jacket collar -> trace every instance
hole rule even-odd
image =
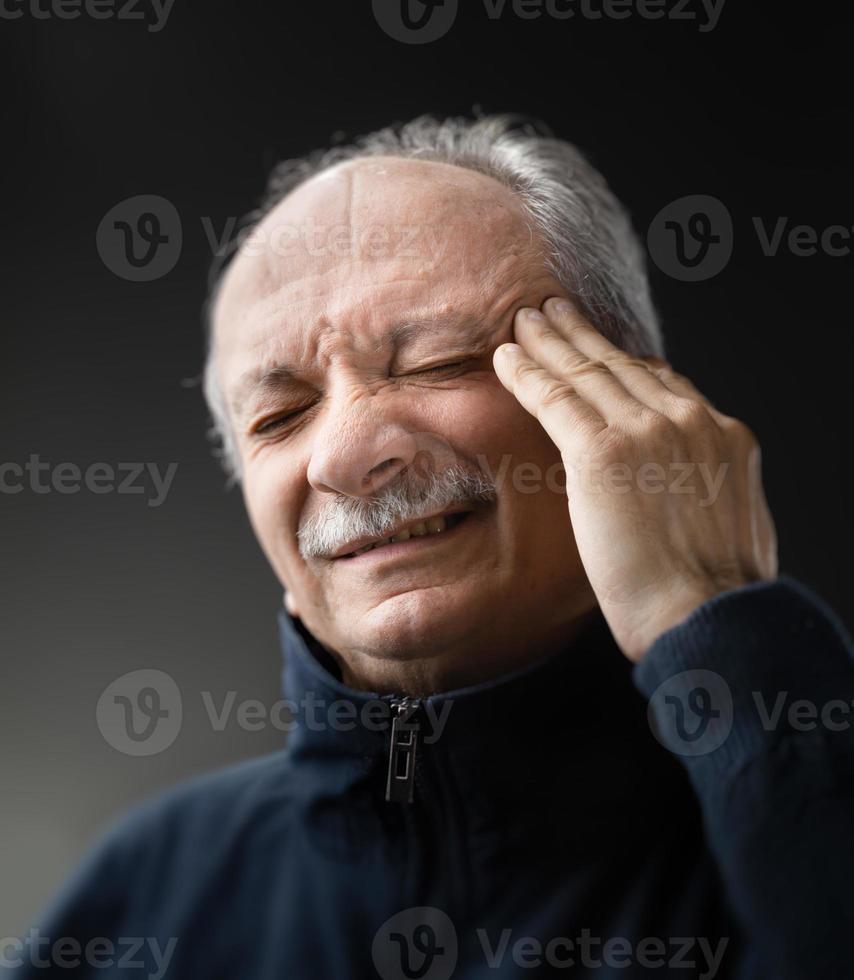
[[[552,794],[556,784],[573,774],[588,781],[587,790],[595,793],[589,779],[618,779],[653,749],[646,718],[646,706],[632,683],[631,665],[616,645],[599,610],[560,652],[478,684],[422,698],[419,730],[420,793],[429,792],[430,782],[450,781],[464,787],[465,797],[495,803]],[[284,661],[283,688],[295,725],[288,737],[288,754],[294,766],[301,767],[305,791],[342,792],[357,780],[368,780],[373,794],[383,800],[387,781],[394,697],[351,689],[340,680],[333,659],[300,622],[281,610],[279,622]]]

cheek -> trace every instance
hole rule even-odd
[[[520,550],[529,547],[544,555],[558,537],[571,533],[565,486],[565,475],[560,451],[542,427],[496,379],[495,386],[485,384],[483,389],[455,402],[453,407],[457,431],[463,434],[457,448],[478,463],[497,485],[504,548],[519,556]],[[525,544],[518,540],[521,527]]]
[[[253,529],[261,547],[273,567],[281,574],[292,560],[297,547],[295,535],[301,506],[300,483],[294,477],[293,471],[271,457],[263,462],[250,465],[245,472],[242,486],[245,505]]]
[[[525,466],[544,472],[548,468],[560,463],[560,453],[543,428],[494,377],[471,390],[456,392],[448,401],[443,414],[443,429],[454,435],[453,443],[466,455],[488,462],[494,480],[499,473],[507,475],[515,469]]]

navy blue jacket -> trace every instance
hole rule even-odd
[[[90,853],[28,940],[0,952],[18,980],[55,977],[173,977],[182,980],[314,980],[565,976],[841,980],[854,975],[848,944],[854,924],[854,659],[850,640],[829,608],[799,584],[783,579],[721,594],[657,640],[638,667],[625,660],[598,613],[563,651],[484,683],[418,701],[354,691],[341,683],[329,657],[298,622],[281,613],[285,695],[297,705],[296,724],[283,751],[188,781],[124,815]]]

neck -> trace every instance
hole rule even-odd
[[[534,661],[556,654],[576,637],[598,613],[598,605],[589,603],[569,617],[538,631],[527,627],[522,635],[508,637],[506,630],[496,636],[478,624],[468,633],[446,647],[431,645],[428,651],[397,651],[395,657],[379,657],[369,651],[351,649],[345,652],[315,642],[322,650],[328,666],[348,688],[359,691],[422,697],[441,692],[472,686],[518,669]]]

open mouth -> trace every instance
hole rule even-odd
[[[337,560],[353,560],[373,552],[381,552],[388,555],[400,551],[408,551],[434,543],[450,535],[470,518],[472,511],[463,511],[454,513],[434,516],[421,521],[408,524],[391,537],[375,541],[341,556]]]

